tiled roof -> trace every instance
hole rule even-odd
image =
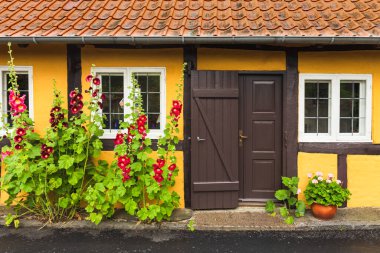
[[[84,0],[49,0],[45,1],[35,0],[0,0],[0,36],[36,36],[41,37],[48,36],[115,36],[119,37],[130,36],[222,36],[295,36],[349,36],[367,37],[380,35],[380,0],[229,0]]]

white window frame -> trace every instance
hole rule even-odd
[[[305,73],[299,75],[299,121],[298,130],[299,142],[372,142],[372,74],[309,74]],[[356,81],[365,83],[365,124],[363,134],[355,134],[339,133],[340,107],[340,81]],[[330,94],[329,113],[330,119],[328,128],[329,130],[327,134],[319,133],[305,133],[304,131],[305,123],[304,125],[305,102],[305,83],[311,81],[326,81],[330,83],[329,90]]]
[[[28,94],[29,104],[27,109],[29,113],[29,117],[33,120],[34,120],[34,97],[33,86],[34,88],[33,81],[33,67],[31,66],[15,66],[14,69],[16,73],[16,74],[21,73],[27,73],[28,75]],[[5,73],[9,73],[9,67],[7,66],[0,66],[0,93],[1,91],[0,100],[1,108],[0,113],[0,117],[3,117],[4,112],[4,108],[6,108],[8,101],[3,101],[3,93],[5,88],[6,90],[7,85],[5,77]],[[0,134],[5,134],[4,130],[2,130],[3,124],[2,126],[2,121],[0,121]],[[4,102],[6,102],[5,104],[4,106]]]
[[[96,75],[104,73],[123,73],[124,91],[124,102],[127,103],[129,94],[128,93],[132,86],[132,73],[160,73],[160,129],[150,129],[147,137],[153,139],[157,139],[164,134],[164,130],[166,125],[166,68],[164,67],[92,67],[92,72]],[[117,129],[109,130],[104,129],[105,133],[99,138],[106,139],[114,139],[118,131]],[[129,114],[131,109],[124,105],[124,115]]]

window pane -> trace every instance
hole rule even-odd
[[[328,119],[318,119],[318,133],[328,133]]]
[[[109,113],[110,111],[110,105],[109,107],[110,103],[110,95],[107,93],[103,93],[106,97],[106,98],[103,102],[103,110],[102,108],[103,113]]]
[[[108,92],[110,91],[109,86],[109,81],[110,77],[107,75],[103,75],[101,76],[102,92]]]
[[[148,95],[148,111],[149,113],[153,112],[158,113],[160,112],[160,94],[153,94],[152,93]]]
[[[359,99],[355,99],[354,101],[353,99],[353,117],[359,117]]]
[[[319,98],[328,98],[329,96],[329,84],[327,83],[319,83]]]
[[[124,88],[123,85],[123,76],[112,76],[110,77],[111,85],[111,91],[114,92],[119,92],[123,93]]]
[[[317,117],[317,100],[315,99],[305,99],[305,117]]]
[[[111,102],[110,111],[112,113],[123,113],[123,109],[120,105],[120,103],[123,99],[123,94],[115,93],[110,93],[112,94],[111,98]]]
[[[359,120],[358,118],[354,118],[353,121],[353,133],[359,133]]]
[[[328,101],[330,100],[326,99],[321,99],[317,102],[319,103],[318,106],[318,117],[328,117],[328,108],[329,104]]]
[[[360,98],[360,83],[354,83],[354,93],[353,97],[356,98]]]
[[[148,114],[148,128],[151,129],[160,129],[159,114]]]
[[[352,133],[352,120],[350,119],[340,119],[340,133]]]
[[[308,98],[316,98],[317,96],[317,83],[306,83],[305,86],[305,97]]]
[[[341,83],[340,88],[340,97],[343,98],[352,98],[353,96],[353,92],[352,87],[353,89],[352,83]]]
[[[124,115],[122,114],[111,114],[111,124],[110,129],[119,129],[120,121],[121,120],[123,120]]]
[[[147,90],[147,76],[145,75],[137,74],[136,76],[138,77],[136,78],[141,90],[141,92],[146,92]]]
[[[152,76],[153,75],[149,76],[148,77],[148,91],[151,92],[160,92],[160,76],[156,76],[158,75]]]
[[[352,117],[352,100],[350,99],[341,99],[340,102],[340,117]]]
[[[305,133],[317,133],[317,119],[305,119]]]

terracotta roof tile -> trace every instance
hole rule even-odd
[[[380,0],[202,0],[48,0],[44,1],[34,0],[2,0],[0,4],[0,36],[281,36],[380,36]]]

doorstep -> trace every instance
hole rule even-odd
[[[285,224],[279,215],[273,217],[267,214],[263,207],[241,207],[231,210],[220,210],[192,211],[188,209],[183,209],[179,210],[174,218],[177,221],[146,224],[139,222],[134,218],[129,216],[122,212],[118,214],[112,219],[107,220],[97,225],[85,220],[75,220],[50,224],[45,224],[39,221],[34,220],[22,219],[20,223],[20,227],[39,228],[44,227],[55,229],[72,229],[103,230],[134,230],[138,231],[147,230],[188,230],[189,221],[192,220],[195,230],[216,231],[300,231],[345,230],[380,230],[380,208],[345,208],[339,209],[335,218],[329,221],[322,221],[317,219],[312,216],[308,209],[304,217],[294,219],[296,224],[290,225]],[[6,213],[6,209],[0,207],[0,226],[4,226],[4,217]]]

